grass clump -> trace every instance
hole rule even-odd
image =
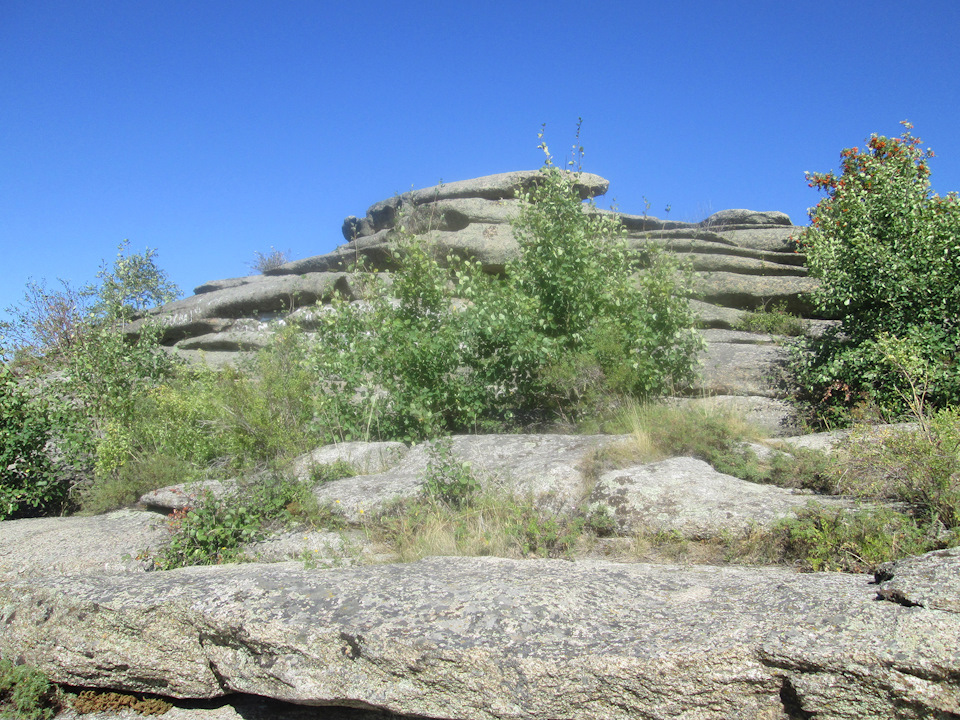
[[[804,319],[787,311],[786,301],[782,301],[773,305],[769,310],[765,307],[754,311],[745,312],[735,324],[734,329],[741,330],[749,332],[788,336],[799,336],[805,333]]]
[[[408,562],[435,555],[490,556],[513,558],[544,557],[566,557],[588,545],[596,527],[602,532],[608,532],[608,519],[600,515],[574,514],[550,510],[532,498],[514,496],[492,489],[474,494],[468,502],[454,505],[426,496],[399,503],[366,526],[372,539],[390,548],[399,561]]]

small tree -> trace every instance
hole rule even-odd
[[[811,213],[811,225],[800,238],[811,274],[822,281],[814,296],[818,309],[842,320],[840,330],[806,346],[811,351],[800,364],[799,378],[823,412],[829,406],[847,406],[866,397],[888,410],[902,410],[903,378],[888,362],[889,353],[878,343],[882,337],[907,338],[914,348],[919,347],[927,362],[927,402],[936,407],[960,402],[960,376],[954,363],[960,349],[960,200],[955,192],[943,197],[931,192],[929,162],[934,154],[910,133],[912,126],[907,122],[900,138],[871,135],[864,150],[855,147],[841,151],[841,173],[808,173],[808,184],[826,194]]]

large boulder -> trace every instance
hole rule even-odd
[[[483,487],[511,494],[538,498],[541,503],[558,511],[572,511],[581,504],[589,491],[586,464],[590,456],[598,449],[624,440],[625,436],[509,435],[486,435],[482,436],[453,436],[450,445],[450,462],[466,467]],[[350,521],[357,522],[366,514],[379,512],[394,501],[413,497],[422,492],[429,465],[439,462],[432,457],[432,444],[421,444],[412,449],[395,467],[380,473],[325,482],[315,490],[314,495],[321,504],[333,506]]]
[[[812,503],[843,507],[848,505],[837,498],[816,497],[808,494],[750,482],[718,472],[704,461],[692,458],[672,458],[659,462],[642,464],[611,471],[601,475],[589,498],[592,508],[606,508],[616,521],[620,533],[629,534],[641,531],[678,533],[684,538],[701,539],[717,537],[727,532],[740,533],[756,528],[768,527],[777,520],[790,516]]]
[[[411,564],[309,571],[288,564],[199,567],[141,575],[79,574],[40,577],[0,585],[0,653],[34,664],[57,682],[179,697],[214,698],[240,692],[311,705],[346,705],[430,718],[547,720],[676,717],[723,720],[813,717],[831,719],[954,717],[960,713],[960,614],[944,606],[930,607],[886,596],[870,576],[833,573],[799,574],[784,569],[663,566],[553,560],[517,561],[493,558],[434,558]],[[940,585],[923,596],[956,594],[954,558],[934,555],[912,561],[902,595],[909,598],[912,579],[924,575]]]

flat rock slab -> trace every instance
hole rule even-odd
[[[910,606],[918,606],[933,610],[941,610],[954,613],[960,613],[960,548],[947,549],[886,564],[876,575],[880,580],[881,594],[887,599]]]
[[[590,497],[591,506],[608,507],[617,522],[620,533],[630,533],[642,530],[680,532],[684,537],[699,539],[715,537],[724,531],[741,532],[756,526],[768,526],[777,520],[791,515],[811,502],[845,506],[844,502],[837,499],[798,493],[770,485],[757,484],[718,472],[704,461],[692,458],[673,458],[659,462],[643,464],[604,473],[599,479]]]
[[[120,510],[103,515],[27,519],[0,522],[0,579],[47,573],[86,571],[111,572],[143,572],[153,563],[144,556],[158,549],[170,536],[162,517],[154,513],[130,510]]]
[[[795,408],[784,400],[758,396],[721,394],[707,397],[687,398],[672,398],[669,402],[682,406],[688,406],[713,411],[734,413],[771,437],[777,437],[796,434],[800,429],[800,421]]]
[[[762,342],[763,336],[753,336],[753,342],[744,342],[738,337],[733,337],[732,341],[720,339],[707,340],[707,348],[701,356],[701,377],[695,384],[695,389],[710,395],[738,395],[768,397],[775,397],[782,392],[779,386],[789,356],[787,351],[772,341]],[[708,330],[713,335],[748,336],[751,334],[720,330]]]
[[[627,436],[600,435],[588,436],[549,435],[518,435],[455,436],[451,438],[453,461],[459,464],[468,464],[470,470],[485,488],[497,488],[509,493],[534,496],[557,510],[570,510],[575,508],[587,495],[581,464],[594,449],[621,441]],[[430,444],[421,444],[411,449],[397,466],[383,473],[347,478],[322,484],[314,493],[320,504],[333,506],[351,522],[358,522],[367,513],[379,511],[395,500],[413,497],[422,491],[431,459]]]
[[[192,568],[136,575],[75,575],[40,577],[0,585],[0,653],[32,663],[57,682],[207,699],[239,691],[309,705],[343,705],[437,718],[489,720],[505,718],[603,720],[634,718],[745,719],[954,717],[960,710],[960,614],[878,600],[877,586],[865,575],[798,574],[782,569],[695,567],[485,558],[433,558],[416,563],[308,572],[289,565],[246,565]]]

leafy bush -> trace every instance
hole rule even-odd
[[[195,507],[174,511],[167,522],[172,537],[155,561],[158,567],[165,569],[194,565],[219,564],[236,560],[243,544],[260,539],[267,522],[281,519],[288,504],[302,499],[303,491],[300,484],[272,473],[261,473],[238,488],[224,495],[205,494]]]
[[[907,504],[916,518],[929,526],[935,536],[946,530],[960,529],[960,409],[940,410],[931,420],[928,430],[901,430],[877,429],[865,426],[856,428],[842,450],[845,471],[840,487],[841,491],[868,499],[893,500]]]
[[[884,562],[937,549],[944,546],[928,535],[925,528],[908,515],[884,508],[873,508],[854,511],[827,508],[812,503],[808,508],[798,513],[796,517],[779,521],[773,529],[773,539],[779,547],[782,560],[794,560],[802,570],[810,571],[871,572]]]
[[[682,293],[683,279],[668,255],[651,248],[647,266],[637,279],[632,276],[618,221],[583,205],[577,187],[578,174],[553,167],[549,157],[537,184],[521,195],[524,207],[514,225],[522,252],[499,279],[482,274],[479,263],[446,257],[447,268],[438,261],[428,239],[406,235],[400,217],[393,281],[360,303],[334,302],[333,311],[321,316],[308,363],[321,382],[314,409],[315,426],[340,439],[376,437],[414,440],[455,432],[578,418],[596,411],[618,395],[655,396],[689,382],[699,342],[692,330],[693,318]]]
[[[142,254],[129,254],[126,241],[112,266],[103,266],[97,275],[98,284],[74,292],[66,283],[62,291],[48,291],[42,284],[30,283],[24,304],[10,310],[13,320],[5,329],[5,352],[13,351],[16,358],[33,357],[22,380],[26,393],[45,398],[42,423],[38,414],[39,402],[18,406],[21,410],[5,414],[7,429],[21,443],[20,458],[38,460],[45,446],[56,451],[59,464],[88,477],[84,483],[75,483],[80,493],[91,489],[90,470],[104,482],[115,483],[119,471],[134,455],[131,430],[145,395],[173,373],[174,362],[158,348],[158,332],[146,324],[134,338],[123,334],[127,324],[153,305],[176,297],[176,289],[154,263],[155,253],[148,249]],[[29,495],[47,510],[55,510],[67,479],[55,483],[50,473],[39,472],[26,479]],[[9,384],[4,380],[4,400],[15,404]],[[35,445],[31,449],[22,445],[28,436]],[[45,433],[37,433],[38,423],[47,425]]]
[[[960,350],[960,265],[957,261],[960,233],[960,199],[955,192],[942,197],[931,192],[928,161],[934,153],[922,149],[920,139],[912,136],[910,123],[904,123],[906,129],[899,139],[872,135],[865,149],[853,148],[841,152],[841,173],[813,173],[808,176],[809,184],[826,194],[811,214],[812,224],[799,238],[811,273],[822,282],[813,297],[819,309],[842,320],[839,330],[807,343],[798,359],[798,377],[822,418],[839,417],[853,405],[868,398],[883,409],[896,412],[904,410],[902,377],[891,371],[880,339],[886,335],[911,343],[920,353],[929,384],[927,399],[933,408],[960,403],[960,376],[954,362]]]
[[[65,501],[69,488],[57,479],[48,446],[52,431],[50,414],[39,398],[32,398],[6,365],[0,364],[0,520],[41,515],[58,511]]]
[[[458,508],[468,504],[481,489],[481,484],[472,471],[469,464],[456,459],[449,438],[442,438],[432,443],[428,451],[429,460],[424,481],[423,491],[425,495],[437,501]]]

